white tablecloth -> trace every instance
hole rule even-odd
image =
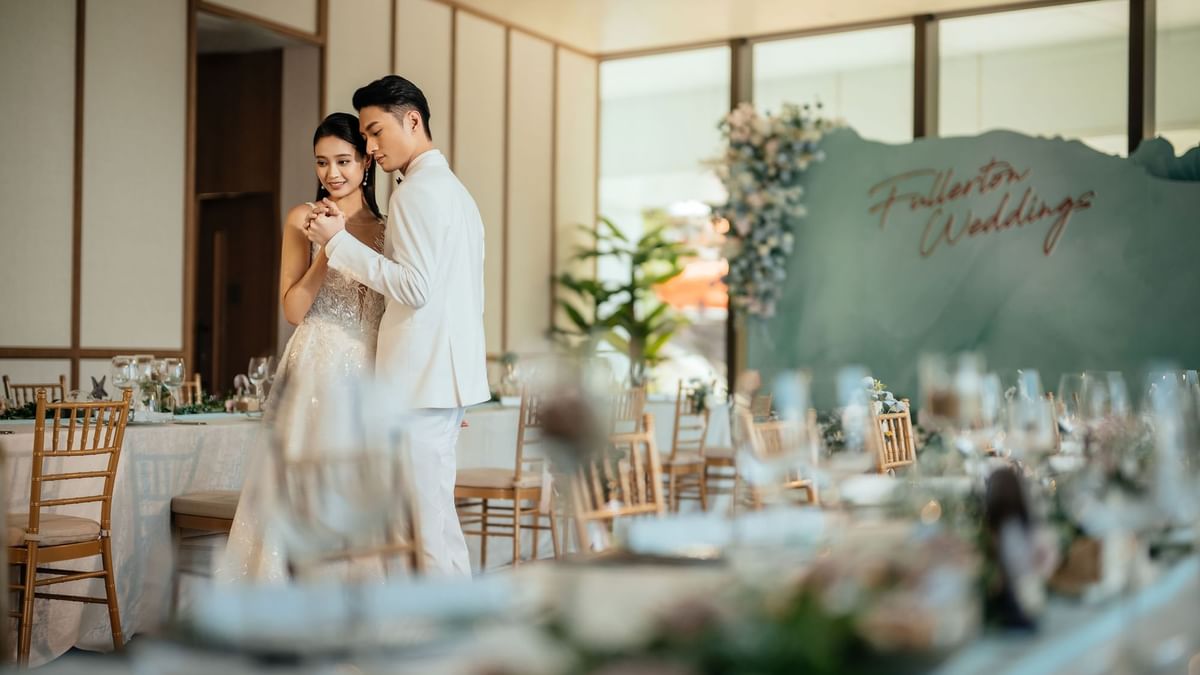
[[[112,512],[112,546],[122,628],[126,639],[159,626],[167,616],[172,562],[170,523],[170,498],[189,491],[241,488],[246,455],[262,425],[243,416],[203,416],[205,425],[128,426],[114,489]],[[31,663],[36,666],[60,655],[72,647],[106,651],[113,648],[106,606],[39,600],[35,602],[35,622]],[[33,422],[0,423],[0,428],[14,433],[0,436],[0,447],[5,457],[5,484],[8,512],[28,512],[33,431]],[[55,592],[102,596],[103,588],[101,579],[56,586]],[[94,494],[100,481],[67,481],[56,497]],[[56,511],[99,519],[98,504],[59,507]],[[99,558],[79,562],[80,569],[99,569]],[[74,458],[68,471],[85,465],[96,458]],[[48,484],[45,496],[65,483],[60,483]],[[59,459],[47,464],[56,472]]]

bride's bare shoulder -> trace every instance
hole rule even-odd
[[[307,215],[312,209],[312,205],[309,203],[301,203],[291,208],[288,212],[286,218],[286,222],[290,224],[303,221]]]

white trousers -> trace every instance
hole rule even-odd
[[[422,409],[409,414],[406,419],[414,486],[424,550],[427,575],[438,577],[471,577],[468,549],[455,508],[454,491],[456,479],[456,446],[465,412],[464,408],[447,409]]]

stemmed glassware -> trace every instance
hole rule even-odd
[[[255,388],[255,396],[261,402],[264,396],[263,389],[263,384],[270,378],[273,367],[273,357],[267,356],[263,357],[254,357],[250,359],[247,374],[248,377]]]
[[[155,361],[155,369],[159,380],[169,391],[172,404],[172,408],[178,407],[181,399],[180,389],[185,377],[185,365],[183,359],[175,357],[168,357]]]
[[[133,357],[126,355],[120,355],[112,358],[110,363],[111,367],[112,382],[114,386],[120,389],[132,389],[137,383],[137,379],[133,364]]]

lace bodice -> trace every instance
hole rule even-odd
[[[314,319],[329,321],[350,328],[372,332],[376,332],[385,307],[385,301],[382,295],[366,287],[334,269],[330,268],[305,318],[306,321]],[[383,245],[383,236],[382,231],[374,243],[374,248],[381,252]],[[314,244],[312,248],[312,255],[316,256],[320,249]]]

